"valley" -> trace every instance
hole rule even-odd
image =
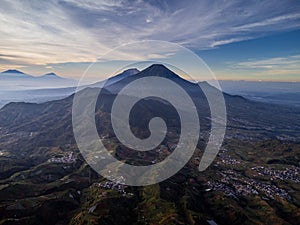
[[[197,104],[201,105],[200,117],[201,133],[197,147],[188,164],[172,177],[158,184],[142,187],[126,186],[122,177],[111,177],[110,181],[100,176],[85,162],[74,139],[72,127],[72,103],[74,95],[63,99],[39,104],[33,103],[11,103],[3,107],[0,112],[0,224],[154,224],[201,224],[206,225],[214,223],[219,225],[240,224],[287,224],[296,225],[300,219],[299,209],[300,205],[299,163],[300,151],[300,115],[296,108],[288,107],[279,108],[275,105],[253,102],[241,97],[224,94],[227,107],[228,122],[225,139],[220,151],[213,163],[205,172],[199,172],[198,167],[210,130],[209,122],[210,118],[209,110],[203,94],[197,92],[194,84],[183,81],[164,67],[158,66],[150,68],[157,76],[164,76],[167,72],[169,78],[182,85],[188,90]],[[162,161],[171,154],[176,146],[180,132],[177,115],[169,104],[149,98],[139,102],[132,111],[131,120],[132,129],[137,137],[146,137],[148,130],[148,121],[156,115],[167,119],[168,131],[166,137],[158,147],[142,154],[133,151],[120,143],[114,134],[110,121],[111,106],[119,88],[140,76],[149,76],[149,69],[133,74],[103,88],[102,97],[97,102],[95,115],[98,133],[111,155],[127,163],[137,165],[150,165]],[[88,95],[94,88],[81,90]],[[100,157],[95,154],[90,157]],[[212,86],[210,91],[215,91]]]

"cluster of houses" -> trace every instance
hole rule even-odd
[[[276,196],[278,196],[287,200],[291,200],[290,195],[283,189],[277,187],[277,186],[270,184],[260,182],[260,181],[245,177],[232,170],[227,170],[220,173],[222,178],[215,182],[209,181],[206,184],[208,188],[207,190],[213,190],[222,192],[226,195],[235,198],[239,197],[237,196],[257,195],[260,193],[266,197],[272,199]]]
[[[277,170],[273,168],[270,168],[262,166],[259,166],[251,168],[253,171],[257,172],[257,175],[262,176],[266,176],[270,177],[270,180],[274,180],[278,179],[283,180],[288,180],[292,181],[296,183],[300,183],[300,168],[295,166],[292,166],[283,170]]]
[[[236,165],[241,163],[240,161],[231,157],[230,155],[220,154],[219,156],[220,160],[216,162],[217,165],[221,164],[230,165]]]
[[[70,152],[66,153],[66,155],[61,157],[53,157],[48,160],[49,163],[59,163],[70,164],[76,162],[76,157],[73,152]]]
[[[117,183],[110,181],[106,181],[104,182],[98,183],[94,183],[93,186],[96,187],[107,189],[116,190],[121,194],[126,194],[125,188],[123,184]]]
[[[127,187],[124,184],[126,180],[125,179],[123,176],[118,177],[118,178],[111,176],[110,176],[108,181],[104,181],[100,183],[94,183],[93,186],[96,187],[113,190],[116,190],[121,194],[125,196],[126,195],[133,196],[133,193],[127,193],[125,189]]]

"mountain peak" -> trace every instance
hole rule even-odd
[[[53,72],[49,73],[43,75],[45,76],[57,76],[55,77],[59,76]]]
[[[141,72],[141,74],[151,76],[157,76],[161,77],[170,78],[179,77],[179,76],[162,64],[152,64],[152,65],[148,67]]]
[[[158,70],[166,70],[170,71],[165,65],[161,64],[153,64],[147,68],[145,69]]]
[[[61,79],[63,78],[59,76],[53,72],[51,72],[46,74],[45,74],[39,77],[39,78],[48,79]]]
[[[4,71],[1,73],[5,73],[18,74],[24,74],[24,73],[18,70],[12,69]]]

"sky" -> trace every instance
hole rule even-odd
[[[117,66],[119,61],[125,61],[129,63],[138,60],[150,60],[170,57],[171,50],[159,51],[160,54],[146,54],[149,49],[135,48],[125,51],[119,51],[118,46],[145,40],[160,40],[178,44],[192,51],[202,58],[215,74],[218,79],[227,80],[296,81],[300,81],[300,4],[300,0],[286,0],[282,1],[274,0],[251,1],[223,0],[147,0],[102,0],[98,1],[88,0],[50,0],[46,1],[34,0],[0,0],[0,70],[13,69],[18,69],[30,74],[39,75],[49,72],[54,72],[62,76],[79,78],[90,64],[101,57],[103,69],[94,75],[106,77],[110,67]],[[117,49],[109,58],[105,58],[112,49]]]

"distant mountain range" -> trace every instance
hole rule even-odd
[[[11,70],[7,70],[0,73],[0,108],[6,104],[10,102],[32,102],[39,103],[63,98],[68,96],[72,94],[75,90],[78,82],[74,79],[64,78],[54,73],[49,73],[39,76],[35,76],[23,72],[18,70],[13,69]]]
[[[88,87],[96,87],[100,88],[104,86],[110,85],[123,79],[127,77],[135,74],[140,71],[136,69],[128,69],[123,72],[103,81],[98,82],[90,85],[84,85],[77,88],[78,82],[75,80],[63,78],[54,73],[48,73],[38,77],[27,74],[17,70],[8,70],[0,73],[0,108],[6,104],[12,102],[18,102],[41,103],[49,101],[61,99],[71,95],[77,90],[81,90]]]
[[[276,105],[252,101],[239,96],[235,96],[224,93],[224,98],[226,103],[228,120],[227,135],[236,138],[248,139],[255,138],[263,139],[271,136],[281,138],[299,138],[300,132],[300,116],[299,109],[291,107],[279,107]],[[15,103],[11,103],[7,105],[0,110],[0,127],[7,129],[16,131],[18,130],[22,131],[27,130],[31,132],[37,132],[43,127],[47,139],[55,140],[69,132],[69,137],[72,137],[71,109],[74,95],[71,95],[65,99],[38,104]],[[201,128],[205,129],[209,129],[210,112],[208,103],[201,87],[210,92],[219,92],[219,90],[211,86],[205,82],[200,83],[201,89],[197,84],[188,81],[182,78],[164,66],[160,65],[153,65],[139,72],[134,69],[120,74],[107,80],[107,84],[102,89],[103,96],[97,103],[96,115],[101,111],[101,118],[96,119],[100,121],[106,121],[110,114],[112,104],[119,90],[127,84],[141,77],[154,76],[165,77],[173,81],[185,89],[189,94],[195,103],[199,112]],[[132,124],[137,127],[147,125],[150,116],[163,114],[163,117],[172,118],[171,126],[176,127],[178,124],[176,114],[173,107],[167,104],[163,104],[155,99],[144,99],[138,104],[133,112],[133,119]],[[92,88],[86,87],[79,91],[89,96],[90,92],[93,92],[97,84],[93,84]],[[48,136],[52,133],[56,134],[52,137]],[[65,127],[69,127],[67,132]],[[176,92],[173,97],[176,98]]]
[[[78,81],[69,78],[65,78],[58,75],[53,72],[38,76],[33,76],[35,75],[25,73],[19,70],[11,69],[12,70],[7,70],[0,73],[0,90],[4,93],[0,93],[0,106],[1,104],[1,100],[3,100],[1,94],[5,95],[4,91],[17,91],[17,92],[26,90],[43,89],[47,89],[73,87],[77,86]]]
[[[235,132],[230,135],[238,137],[240,135],[237,130],[247,131],[253,136],[261,138],[271,135],[286,137],[296,137],[300,129],[300,117],[299,108],[285,106],[281,107],[271,104],[252,101],[237,95],[224,94],[224,96],[227,107],[228,123],[228,129]],[[90,85],[80,87],[77,91],[88,93],[96,88],[102,88],[102,92],[105,96],[98,101],[99,110],[110,113],[111,107],[117,93],[127,84],[142,77],[155,76],[168,78],[184,88],[196,103],[199,109],[200,121],[202,127],[210,128],[206,125],[210,116],[209,107],[205,96],[201,88],[211,92],[219,92],[219,90],[204,82],[199,83],[200,87],[196,84],[188,81],[182,78],[163,65],[154,64],[144,70],[130,69],[106,80]],[[62,114],[70,109],[76,87],[72,86],[67,88],[45,89],[20,91],[15,99],[10,97],[13,95],[7,92],[8,98],[3,102],[2,106],[10,102],[45,102],[42,105],[18,103],[11,103],[4,107],[0,111],[0,126],[7,122],[7,126],[17,127],[15,125],[27,122],[36,124],[28,127],[39,127],[38,123],[44,123],[36,119],[45,113],[47,114],[42,117],[47,118],[48,123],[53,120],[52,116],[58,118],[53,114],[48,114],[45,109]],[[139,106],[141,114],[136,114],[136,118],[145,117],[145,115],[155,114],[162,110],[162,106],[156,101],[150,99],[142,100],[143,104]],[[55,101],[55,109],[52,108],[54,102],[46,102],[47,100],[64,99]],[[136,91],[136,93],[143,91],[143,88],[149,88],[146,86]],[[168,115],[174,115],[167,112],[172,109],[170,108],[164,111]],[[52,77],[52,74],[46,76]],[[176,92],[173,97],[176,98]],[[288,119],[293,117],[293,120]],[[30,113],[33,111],[37,113]],[[15,73],[21,75],[21,73]]]
[[[12,79],[47,79],[51,79],[72,80],[70,79],[61,77],[54,73],[53,72],[49,73],[39,76],[35,76],[28,74],[25,73],[21,71],[13,69],[9,70],[7,70],[0,73],[0,77],[1,81],[3,79],[7,80]]]

